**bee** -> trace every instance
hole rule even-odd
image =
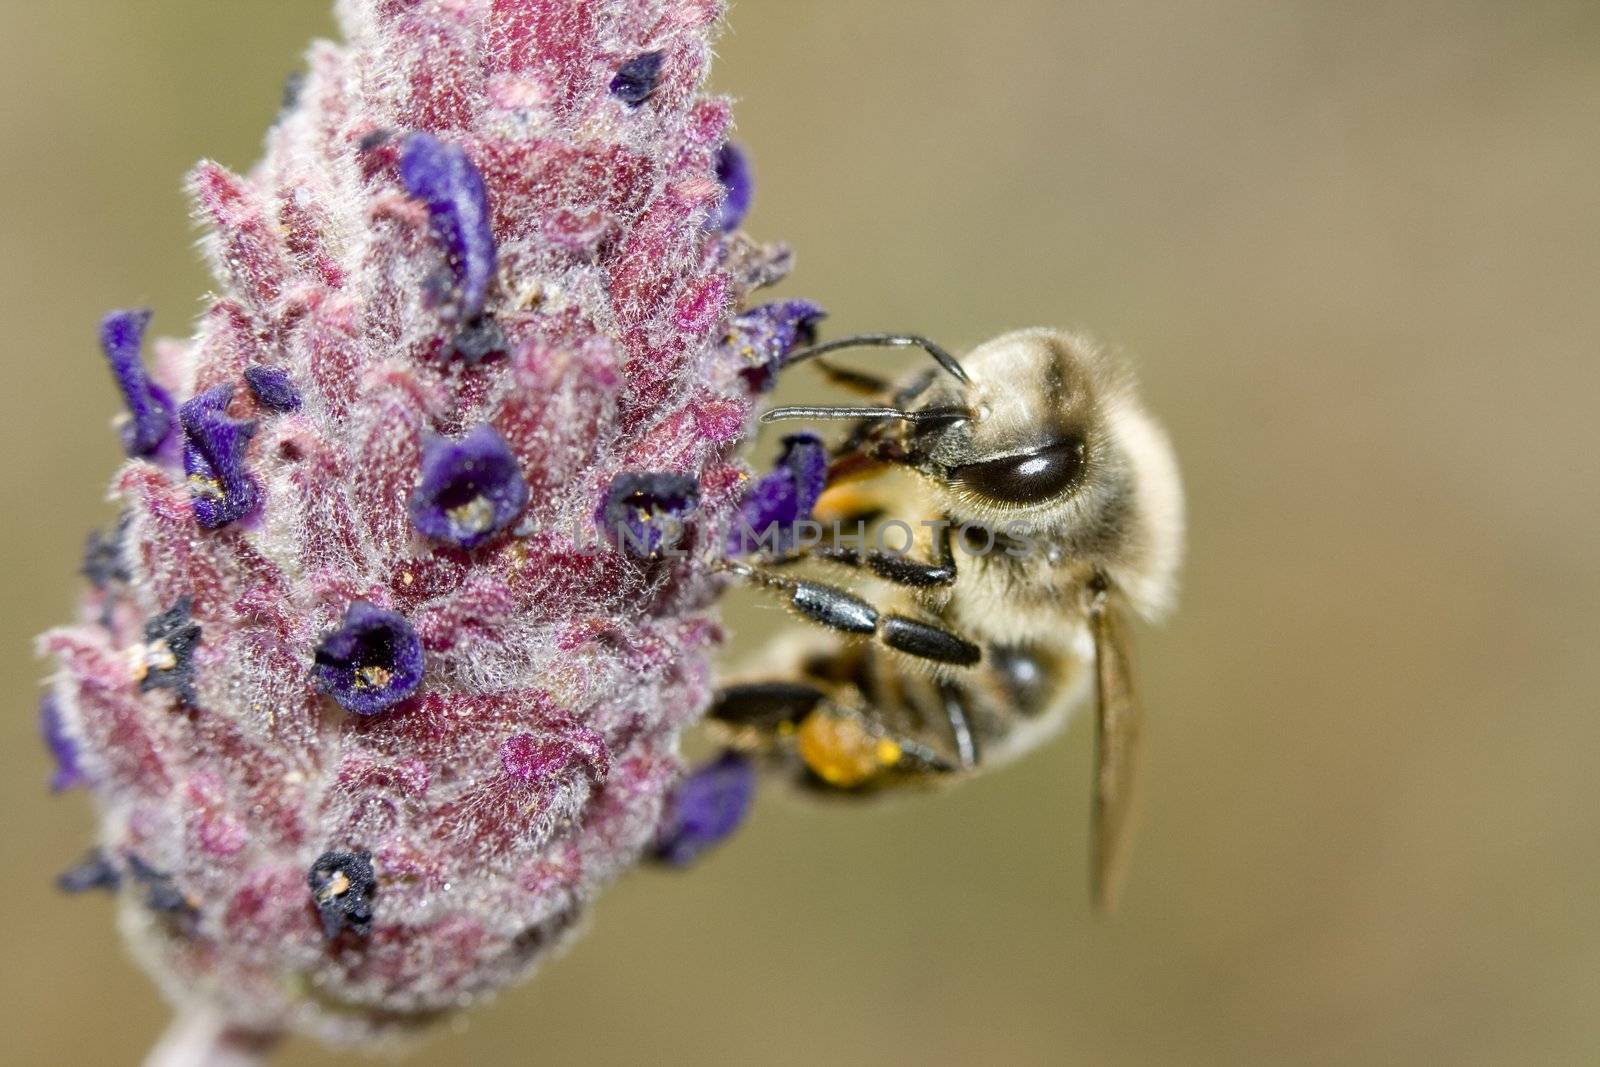
[[[815,517],[832,535],[782,558],[728,559],[722,568],[750,584],[779,594],[816,629],[779,637],[762,657],[767,674],[721,688],[710,717],[817,789],[849,795],[954,779],[999,765],[1033,749],[1062,728],[1074,707],[1093,690],[1096,728],[1090,871],[1091,897],[1102,910],[1113,907],[1125,864],[1142,718],[1131,669],[1128,617],[1158,618],[1169,608],[1182,548],[1183,514],[1179,474],[1168,438],[1139,402],[1128,372],[1094,344],[1062,330],[1033,329],[1004,334],[957,359],[924,337],[888,334],[846,338],[798,351],[792,360],[816,360],[836,383],[873,397],[861,406],[773,408],[762,420],[847,420],[851,431],[834,450]],[[835,367],[820,358],[841,348],[921,348],[935,365],[898,383]],[[878,591],[874,598],[811,574],[819,567],[843,568]]]

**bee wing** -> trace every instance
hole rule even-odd
[[[1096,655],[1096,729],[1091,834],[1091,894],[1096,909],[1106,914],[1115,908],[1129,850],[1136,796],[1136,776],[1143,715],[1133,685],[1128,628],[1121,609],[1112,597],[1103,591],[1096,596],[1089,613]]]

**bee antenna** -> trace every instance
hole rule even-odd
[[[925,337],[907,334],[865,334],[842,338],[801,349],[791,354],[784,362],[788,365],[844,348],[863,347],[917,347],[926,352],[943,369],[963,384],[970,384],[970,379],[962,366],[948,351]]]
[[[964,407],[933,407],[915,410],[907,410],[889,406],[867,405],[863,406],[791,406],[774,408],[764,413],[759,421],[767,423],[789,420],[832,420],[895,419],[918,424],[963,421],[973,418],[972,412]]]

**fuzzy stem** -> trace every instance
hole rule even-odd
[[[278,1042],[280,1035],[242,1030],[232,1027],[212,1008],[200,1006],[191,1006],[180,1010],[173,1022],[145,1061],[144,1067],[260,1067]]]

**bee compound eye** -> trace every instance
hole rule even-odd
[[[1037,503],[1063,494],[1076,487],[1083,469],[1086,450],[1083,440],[1074,438],[1052,443],[1027,452],[958,466],[951,471],[951,479],[954,483],[995,502],[1010,504],[1026,504]]]

